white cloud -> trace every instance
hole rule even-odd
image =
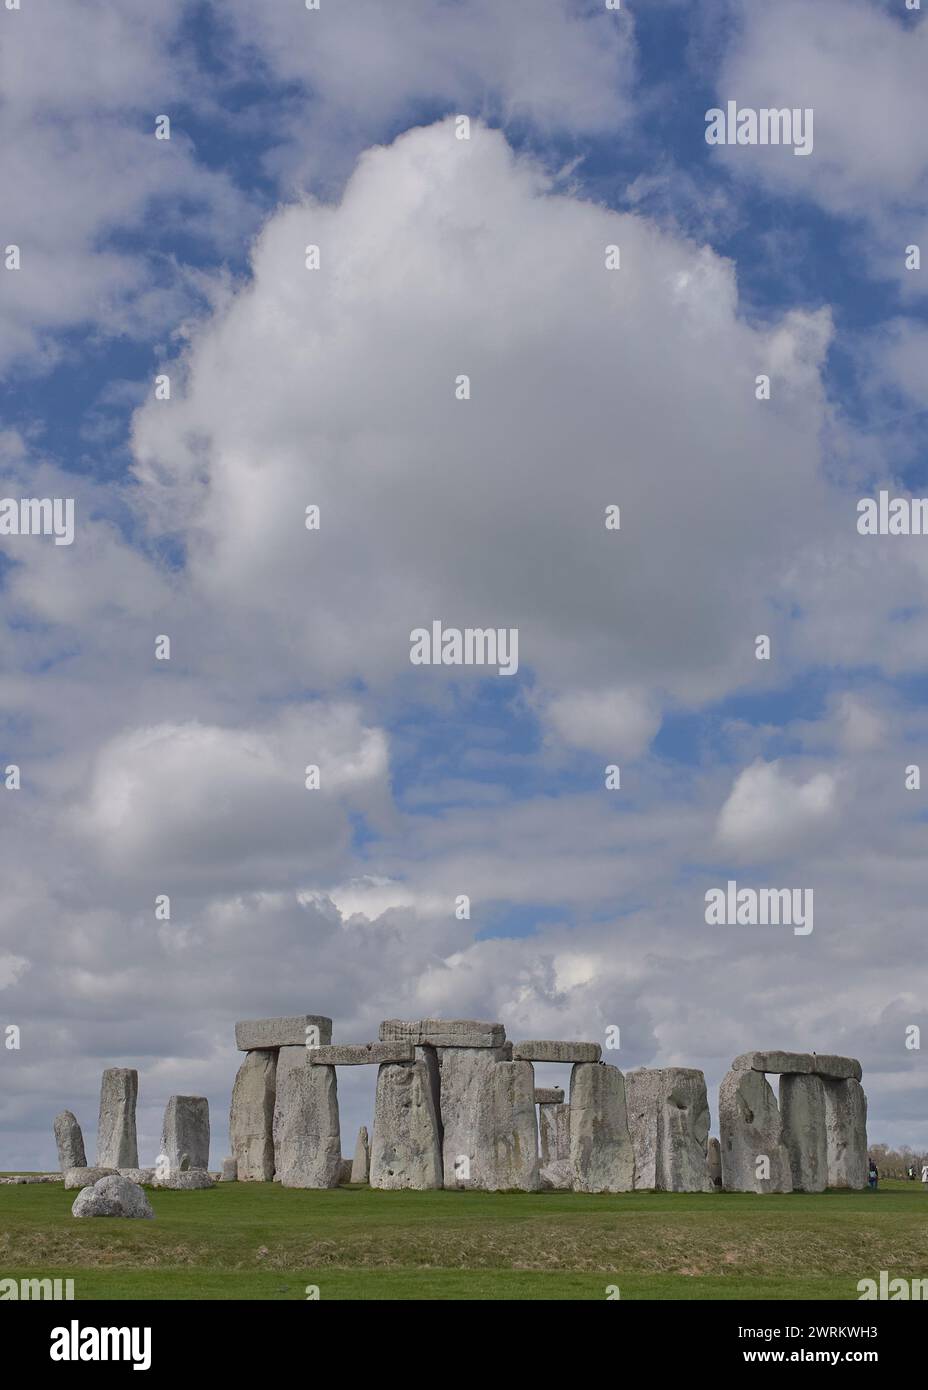
[[[741,320],[731,264],[642,220],[555,193],[546,175],[484,126],[462,143],[446,121],[365,154],[338,204],[286,207],[268,222],[254,250],[252,283],[195,335],[184,364],[186,394],[141,408],[134,423],[137,476],[153,532],[177,532],[190,549],[187,575],[199,605],[216,607],[250,643],[257,669],[298,672],[311,652],[316,682],[407,680],[425,698],[441,676],[409,665],[409,632],[426,621],[520,628],[520,667],[533,669],[552,691],[624,685],[631,670],[638,686],[699,702],[761,675],[751,646],[788,555],[820,542],[833,523],[820,470],[820,434],[826,415],[819,373],[830,332],[827,314],[792,314],[767,329]],[[773,372],[774,400],[755,400],[754,374]],[[603,252],[610,242],[622,245],[623,270],[607,272]],[[455,400],[454,378],[464,371],[473,379],[471,401]],[[309,502],[321,506],[322,530],[307,533],[303,515]],[[322,270],[304,269],[304,247],[322,247]],[[605,530],[605,508],[621,505],[622,531]]]
[[[612,689],[597,691],[571,691],[555,698],[546,709],[546,718],[558,736],[568,745],[602,754],[629,758],[638,757],[646,750],[660,725],[660,716],[643,692],[627,689]]]
[[[118,733],[102,747],[95,760],[87,800],[67,813],[74,833],[88,837],[111,868],[163,876],[166,885],[181,875],[209,880],[222,868],[239,882],[246,873],[281,873],[289,861],[309,873],[345,854],[351,836],[345,812],[349,806],[377,808],[382,796],[387,765],[387,744],[381,731],[364,727],[354,707],[316,705],[290,710],[263,727],[246,729],[206,726],[193,721],[180,725],[165,724]],[[304,784],[304,770],[310,763],[320,767],[320,788],[310,791]]]
[[[828,773],[818,773],[802,783],[791,780],[778,761],[767,763],[759,759],[739,775],[719,814],[716,834],[722,846],[742,856],[764,860],[796,847],[813,832],[827,824],[835,809],[836,785],[834,777]]]

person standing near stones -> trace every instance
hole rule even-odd
[[[878,1180],[878,1169],[875,1161],[871,1158],[869,1162],[868,1175],[868,1185],[871,1190],[877,1190]]]

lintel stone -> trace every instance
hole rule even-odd
[[[317,1047],[309,1049],[309,1061],[314,1064],[335,1065],[355,1065],[411,1062],[415,1060],[415,1046],[410,1042],[381,1042],[361,1044],[343,1044]]]
[[[418,1046],[428,1045],[440,1048],[456,1047],[469,1048],[496,1048],[505,1045],[505,1029],[504,1024],[474,1020],[428,1019],[420,1020],[405,1020],[389,1019],[380,1024],[379,1037],[382,1042],[406,1041]]]
[[[235,1027],[236,1047],[243,1051],[270,1049],[286,1046],[305,1046],[307,1042],[307,1028],[314,1027],[318,1029],[317,1044],[326,1045],[331,1043],[332,1019],[322,1016],[302,1015],[237,1022]]]
[[[770,1074],[812,1074],[839,1080],[849,1079],[860,1080],[862,1075],[861,1063],[853,1058],[827,1054],[797,1053],[774,1050],[770,1051],[755,1051],[739,1055],[732,1063],[732,1071],[753,1070]]]
[[[513,1045],[513,1061],[521,1060],[534,1062],[577,1063],[598,1062],[601,1057],[601,1047],[599,1043],[585,1042],[542,1040],[532,1040],[519,1043]]]

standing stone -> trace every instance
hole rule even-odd
[[[827,1182],[829,1187],[859,1189],[866,1188],[868,1164],[867,1125],[867,1099],[858,1080],[826,1080],[824,1086],[827,1152]]]
[[[223,1159],[220,1181],[225,1182],[232,1182],[238,1180],[238,1167],[237,1160],[232,1156],[228,1156]]]
[[[423,1061],[381,1064],[378,1073],[373,1130],[370,1153],[370,1184],[372,1188],[428,1190],[442,1187],[442,1163],[438,1121],[428,1069]]]
[[[494,1060],[494,1049],[453,1049],[442,1052],[441,1104],[444,1121],[444,1186],[496,1190],[536,1191],[539,1187],[538,1130],[534,1098],[534,1070],[531,1063]]]
[[[336,1067],[312,1064],[308,1050],[304,1047],[281,1047],[277,1064],[276,1095],[273,1118],[273,1137],[275,1166],[283,1186],[298,1188],[333,1188],[339,1185],[342,1162],[336,1076]]]
[[[695,1192],[712,1191],[707,1162],[708,1134],[710,1119],[704,1074],[698,1069],[666,1068],[634,1070],[625,1077],[629,1128],[635,1157],[635,1189]]]
[[[489,1086],[485,1104],[479,1115],[476,1178],[471,1185],[492,1191],[537,1191],[540,1187],[538,1153],[539,1143],[536,1107],[534,1101],[534,1069],[531,1061],[500,1061],[489,1071]]]
[[[443,1137],[444,1133],[441,1109],[441,1075],[440,1052],[435,1046],[428,1044],[416,1045],[415,1052],[415,1060],[425,1065],[437,1121],[440,1147],[443,1143]]]
[[[721,1189],[722,1183],[721,1149],[719,1139],[713,1136],[709,1139],[707,1155],[708,1169],[711,1182],[716,1189]]]
[[[635,1162],[627,1115],[625,1077],[616,1066],[588,1062],[574,1065],[571,1072],[569,1116],[569,1152],[576,1190],[586,1192],[615,1192],[630,1191],[634,1188]],[[542,1117],[548,1108],[542,1106]]]
[[[71,1168],[81,1168],[86,1166],[86,1155],[81,1127],[74,1114],[66,1110],[56,1116],[54,1122],[54,1130],[58,1153],[59,1167],[62,1173]]]
[[[187,1159],[187,1169],[208,1169],[210,1140],[209,1103],[206,1097],[174,1095],[170,1098],[165,1111],[161,1143],[161,1152],[166,1158],[170,1172],[183,1171],[183,1159]]]
[[[97,1166],[117,1169],[138,1167],[138,1155],[136,1129],[136,1110],[138,1090],[138,1071],[128,1068],[109,1068],[103,1071],[97,1137]]]
[[[443,1128],[443,1174],[445,1188],[455,1188],[471,1185],[481,1133],[479,1120],[490,1073],[508,1052],[508,1046],[502,1045],[498,1048],[471,1048],[453,1047],[441,1050],[440,1087],[440,1115]]]
[[[820,1192],[826,1190],[828,1174],[828,1153],[825,1105],[825,1088],[821,1077],[813,1074],[783,1074],[780,1083],[780,1100],[784,1140],[789,1154],[794,1190],[806,1192]]]
[[[365,1184],[369,1182],[370,1160],[370,1149],[368,1131],[366,1126],[362,1126],[359,1131],[351,1167],[350,1183],[355,1184]]]
[[[722,1183],[725,1190],[733,1192],[780,1193],[792,1191],[793,1185],[790,1157],[784,1139],[781,1116],[773,1090],[763,1073],[757,1070],[730,1070],[723,1079],[719,1092],[719,1116]]]
[[[238,1181],[270,1181],[274,1175],[274,1146],[273,1131],[277,1062],[277,1052],[269,1049],[249,1051],[239,1069],[233,1088],[230,1117],[230,1146],[237,1163]]]
[[[560,1160],[567,1160],[570,1156],[570,1106],[562,1103],[551,1104],[546,1103],[539,1106],[540,1161],[543,1167]]]

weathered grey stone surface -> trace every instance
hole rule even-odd
[[[226,1182],[238,1181],[238,1166],[237,1161],[234,1156],[228,1156],[223,1159],[221,1174],[221,1181]]]
[[[440,1115],[443,1128],[443,1170],[445,1187],[454,1188],[470,1185],[470,1177],[462,1179],[457,1170],[471,1172],[482,1133],[479,1121],[482,1091],[487,1084],[490,1071],[507,1055],[509,1044],[497,1048],[450,1048],[440,1051]]]
[[[238,1071],[233,1088],[230,1116],[230,1146],[237,1163],[237,1173],[239,1181],[270,1181],[274,1175],[274,1149],[273,1126],[276,1088],[277,1052],[269,1049],[249,1051]]]
[[[344,1044],[320,1047],[310,1050],[310,1059],[314,1064],[331,1065],[378,1065],[389,1062],[402,1062],[415,1060],[415,1048],[412,1042],[393,1041],[350,1045]]]
[[[95,1166],[69,1168],[64,1174],[64,1189],[71,1190],[91,1186],[104,1177],[111,1176],[119,1176],[116,1169],[112,1168]]]
[[[370,1149],[370,1186],[383,1189],[433,1189],[442,1187],[442,1163],[438,1121],[427,1066],[415,1061],[382,1064],[378,1073],[373,1130]]]
[[[829,1187],[859,1189],[867,1187],[868,1155],[867,1132],[867,1101],[863,1089],[857,1079],[842,1080],[824,1079],[824,1090],[827,1154],[827,1182]]]
[[[60,1172],[51,1174],[13,1174],[0,1177],[0,1185],[22,1185],[33,1184],[64,1183],[64,1174]]]
[[[206,1097],[176,1095],[169,1098],[164,1117],[161,1144],[161,1153],[166,1156],[171,1171],[182,1171],[183,1159],[187,1158],[187,1168],[208,1170],[210,1141],[209,1103]]]
[[[118,1217],[152,1219],[155,1215],[147,1196],[140,1186],[117,1174],[102,1178],[93,1185],[82,1189],[72,1205],[72,1215],[76,1217]]]
[[[708,1140],[707,1160],[710,1180],[715,1188],[721,1188],[722,1184],[721,1150],[719,1139],[713,1136]]]
[[[824,1083],[818,1075],[784,1074],[780,1082],[780,1110],[782,1118],[784,1142],[789,1153],[793,1189],[806,1192],[820,1192],[826,1189],[828,1170]]]
[[[569,1160],[557,1160],[539,1168],[539,1186],[541,1190],[573,1190],[574,1184],[574,1177],[573,1168]]]
[[[359,1130],[351,1167],[350,1180],[351,1184],[364,1184],[369,1182],[370,1162],[370,1148],[368,1131],[366,1126],[362,1126]]]
[[[444,1118],[444,1180],[446,1187],[533,1191],[538,1189],[538,1131],[534,1096],[534,1071],[527,1061],[492,1061],[492,1053],[445,1052],[442,1061],[442,1110]],[[486,1062],[477,1058],[486,1054]]]
[[[305,1047],[282,1047],[279,1052],[273,1125],[275,1165],[283,1186],[301,1188],[331,1188],[339,1185],[341,1163],[341,1148],[336,1075],[335,1067],[312,1065],[311,1054]]]
[[[752,1070],[770,1074],[792,1073],[799,1074],[812,1074],[812,1054],[788,1052],[780,1050],[752,1051],[735,1057],[731,1066],[731,1071]]]
[[[60,1169],[63,1173],[71,1168],[86,1167],[87,1163],[81,1126],[72,1112],[66,1110],[55,1116],[54,1129]]]
[[[558,1160],[570,1160],[570,1105],[562,1104],[545,1104],[539,1110],[540,1164],[546,1166]]]
[[[542,1088],[536,1087],[535,1092],[535,1103],[539,1105],[549,1105],[562,1104],[565,1098],[565,1094],[563,1088]]]
[[[784,1140],[781,1116],[773,1090],[763,1073],[754,1069],[730,1070],[723,1079],[719,1093],[719,1118],[722,1183],[726,1191],[763,1193],[792,1191],[793,1186],[790,1156]],[[757,1176],[769,1169],[769,1177]]]
[[[575,1190],[587,1192],[611,1192],[630,1191],[634,1188],[635,1162],[627,1115],[625,1077],[616,1066],[587,1062],[574,1065],[571,1076],[569,1115],[569,1153]]]
[[[853,1080],[860,1082],[862,1075],[862,1069],[860,1061],[853,1058],[823,1054],[813,1054],[813,1071],[824,1078],[836,1080]]]
[[[505,1029],[502,1024],[473,1020],[428,1019],[411,1021],[391,1019],[380,1023],[379,1036],[381,1041],[411,1041],[415,1046],[426,1044],[436,1047],[497,1048],[505,1043]]]
[[[133,1068],[109,1068],[103,1071],[97,1135],[97,1166],[117,1168],[138,1166],[136,1126],[136,1109],[138,1090],[138,1072]]]
[[[153,1185],[156,1173],[156,1169],[152,1167],[145,1168],[125,1168],[119,1170],[119,1175],[126,1178],[139,1185]]]
[[[635,1160],[635,1188],[669,1191],[712,1191],[707,1158],[708,1134],[710,1119],[704,1074],[700,1070],[685,1068],[632,1070],[625,1078],[628,1120]]]
[[[437,1120],[440,1146],[443,1142],[443,1124],[441,1110],[441,1059],[443,1051],[431,1045],[423,1044],[415,1046],[415,1060],[425,1065]]]
[[[599,1062],[601,1055],[601,1044],[590,1042],[539,1040],[530,1040],[513,1044],[513,1060],[524,1060],[532,1062],[576,1063]]]
[[[351,1181],[351,1174],[353,1163],[351,1159],[342,1157],[339,1170],[339,1185],[349,1185]]]
[[[183,1171],[174,1171],[162,1177],[155,1175],[153,1183],[153,1187],[174,1190],[195,1190],[211,1188],[216,1185],[213,1176],[204,1169],[191,1169]]]
[[[302,1015],[237,1022],[235,1026],[236,1047],[242,1051],[272,1049],[287,1046],[307,1046],[307,1027],[318,1028],[320,1046],[331,1044],[332,1020],[324,1016]]]
[[[861,1065],[856,1059],[832,1055],[778,1051],[750,1051],[737,1057],[732,1062],[732,1070],[754,1070],[770,1074],[816,1074],[837,1079],[861,1079],[862,1072]]]

